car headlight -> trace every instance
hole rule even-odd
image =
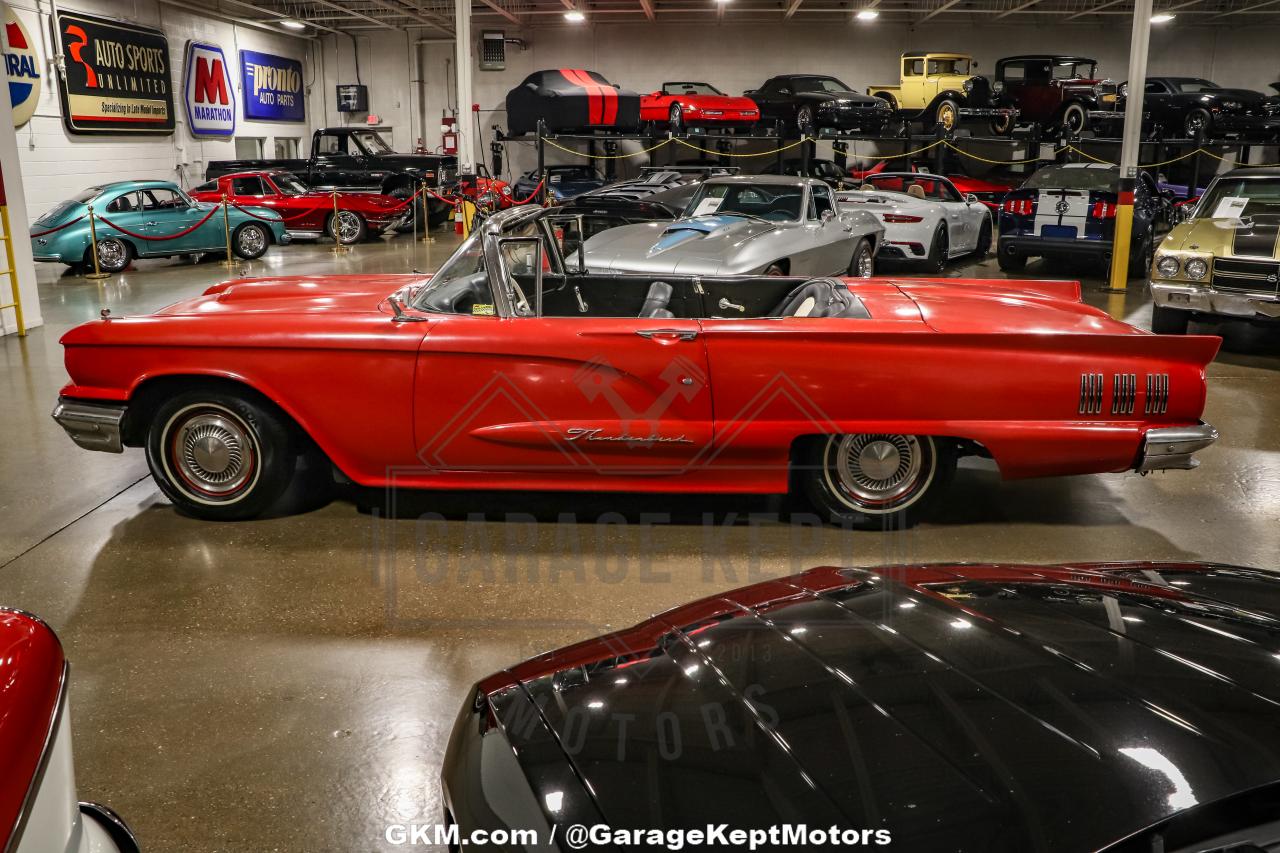
[[[1221,104],[1222,109],[1230,111],[1238,111],[1242,108],[1242,104],[1240,102],[1228,101]]]
[[[974,86],[974,82],[972,78],[965,80],[962,87],[966,93],[970,93]]]
[[[1181,263],[1176,257],[1170,256],[1163,256],[1158,259],[1155,266],[1159,275],[1165,278],[1176,278],[1181,269]]]
[[[1192,258],[1187,261],[1184,266],[1184,272],[1187,278],[1194,280],[1201,280],[1208,274],[1209,266],[1207,262],[1200,258]]]
[[[1118,87],[1117,94],[1121,97],[1126,97],[1128,92],[1128,87],[1127,83],[1123,83]]]
[[[992,83],[992,92],[999,94],[1003,92],[1005,88],[1004,82],[998,80]]]

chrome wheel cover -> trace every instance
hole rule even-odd
[[[797,114],[797,126],[803,129],[811,129],[813,122],[813,114],[811,108],[807,107],[801,107]]]
[[[256,483],[259,472],[257,440],[248,425],[237,415],[223,407],[211,404],[190,406],[174,415],[166,426],[164,454],[164,464],[172,482],[195,501],[203,503],[227,503],[238,499]]]
[[[360,220],[357,214],[347,211],[340,211],[336,217],[338,239],[344,244],[354,243],[359,236],[360,228]]]
[[[251,224],[241,228],[237,240],[238,247],[244,255],[256,255],[264,249],[266,241],[265,235],[259,226]]]
[[[855,267],[857,277],[868,278],[874,274],[874,263],[873,256],[869,248],[864,248],[859,254],[857,258]]]
[[[825,476],[832,493],[843,503],[860,512],[873,514],[894,512],[909,506],[922,496],[933,479],[936,456],[932,438],[895,434],[855,434],[830,437],[825,456]]]
[[[939,107],[937,117],[938,121],[942,124],[944,128],[949,130],[953,128],[956,120],[956,115],[955,108],[949,103],[944,103]]]
[[[669,111],[669,123],[672,129],[678,129],[682,123],[682,111],[679,104],[672,104],[672,105]]]
[[[115,270],[122,267],[127,256],[125,245],[115,238],[97,242],[97,256],[100,267]]]

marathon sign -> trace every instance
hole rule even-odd
[[[170,134],[175,128],[174,104],[170,76],[168,41],[160,31],[129,23],[72,12],[58,12],[55,24],[61,51],[65,58],[65,74],[60,76],[59,90],[64,122],[68,131],[74,134],[132,133]]]
[[[41,77],[38,58],[31,37],[12,9],[5,5],[4,61],[15,127],[20,127],[30,120],[36,107],[41,91]]]
[[[244,106],[244,119],[249,120],[305,122],[305,99],[303,87],[303,71],[301,62],[290,58],[247,50],[240,50],[240,57]]]
[[[193,41],[188,43],[186,52],[184,100],[190,132],[197,136],[233,136],[236,124],[236,110],[232,78],[222,49],[214,45]]]

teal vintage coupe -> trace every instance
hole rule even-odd
[[[232,250],[239,258],[254,259],[263,255],[272,243],[287,244],[290,240],[279,214],[267,208],[228,206],[226,226],[220,204],[195,201],[173,182],[135,180],[90,187],[41,216],[29,229],[33,254],[37,261],[58,262],[73,266],[92,264],[90,214],[91,207],[96,230],[98,265],[103,272],[123,272],[135,258],[168,257],[226,251],[228,229]]]

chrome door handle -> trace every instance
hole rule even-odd
[[[154,227],[159,226],[160,223],[157,221],[149,221],[142,224],[148,227]]]
[[[693,330],[665,329],[640,329],[635,332],[636,334],[649,339],[660,338],[672,338],[683,341],[691,341],[696,339],[699,331]]]

